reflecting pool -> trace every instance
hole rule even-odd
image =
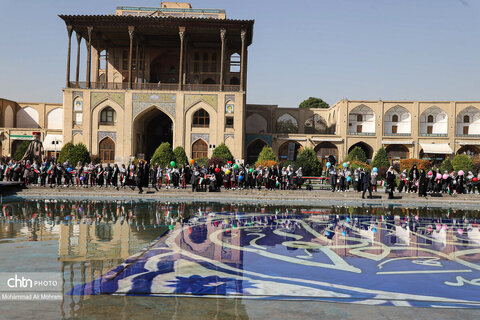
[[[477,210],[450,210],[391,207],[304,207],[245,205],[208,203],[115,202],[43,200],[3,203],[0,218],[0,248],[2,260],[0,274],[37,272],[58,273],[61,284],[58,301],[48,301],[54,318],[88,317],[89,312],[100,307],[108,314],[115,308],[125,319],[137,309],[151,308],[150,302],[161,303],[166,317],[198,318],[195,307],[202,307],[203,317],[244,318],[259,316],[258,307],[249,310],[249,306],[265,300],[296,302],[314,301],[337,302],[381,306],[480,308],[480,235]],[[19,307],[20,301],[7,303],[2,301],[2,310],[9,314]],[[193,316],[180,314],[190,308]]]

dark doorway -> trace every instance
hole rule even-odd
[[[169,142],[172,146],[173,138],[173,124],[171,118],[157,108],[153,108],[147,112],[136,121],[135,129],[136,141],[136,155],[142,157],[146,160],[150,160],[158,146],[164,142]]]
[[[248,145],[247,152],[247,163],[250,164],[254,164],[258,159],[258,157],[260,153],[267,144],[263,141],[259,139],[258,139]]]

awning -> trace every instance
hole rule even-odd
[[[396,145],[403,144],[412,145],[414,143],[413,140],[409,141],[394,140],[392,141],[382,141],[382,144],[389,145]]]
[[[440,144],[424,143],[420,143],[421,148],[422,148],[424,153],[427,154],[451,154],[454,152],[448,144],[444,144],[438,143]]]
[[[47,134],[43,142],[43,146],[45,151],[59,151],[62,149],[63,145],[63,136],[60,134]]]
[[[343,138],[335,138],[331,137],[333,138],[311,138],[310,140],[313,142],[343,142]]]
[[[458,144],[463,146],[464,145],[480,145],[480,141],[457,141]]]

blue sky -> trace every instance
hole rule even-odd
[[[239,1],[191,0],[194,8],[223,8],[227,10],[227,18],[255,20],[253,45],[249,48],[248,103],[271,104],[294,107],[310,96],[320,97],[332,104],[341,99],[426,100],[480,100],[480,0],[299,0],[295,1],[271,0],[245,0]],[[57,1],[51,0],[0,0],[0,97],[27,102],[61,102],[65,79],[67,36],[65,25],[57,14],[113,14],[117,5],[159,6],[160,1],[108,0]],[[82,64],[81,76],[86,72]]]

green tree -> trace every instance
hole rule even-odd
[[[175,162],[179,165],[185,165],[188,163],[188,159],[185,152],[184,148],[180,146],[177,146],[173,151],[175,159]]]
[[[299,108],[328,108],[330,107],[329,104],[322,100],[322,99],[314,97],[309,97],[309,98],[300,103]]]
[[[162,166],[163,167],[165,167],[170,164],[170,162],[175,160],[175,156],[172,150],[170,143],[166,142],[164,142],[156,149],[153,156],[152,155],[151,163],[154,164],[158,164]]]
[[[377,152],[371,164],[373,168],[374,167],[378,167],[376,168],[384,167],[388,167],[390,166],[390,162],[389,162],[386,150],[382,147],[377,151]]]
[[[318,159],[316,153],[313,148],[305,148],[298,156],[295,162],[295,169],[302,167],[302,171],[305,176],[320,176],[322,172],[322,164]]]
[[[361,148],[357,146],[353,148],[347,156],[346,161],[358,161],[366,163],[367,162],[367,158],[365,153],[362,148]]]
[[[73,143],[71,142],[69,142],[65,144],[60,151],[58,157],[58,162],[64,163],[67,160],[71,160],[71,157],[74,152],[75,147]]]
[[[277,161],[277,158],[271,147],[265,146],[264,146],[262,150],[259,154],[257,162],[270,161],[268,160]]]
[[[17,148],[14,154],[13,159],[19,161],[22,159],[26,152],[30,143],[30,141],[22,141],[17,147]]]
[[[216,147],[213,151],[211,158],[218,158],[222,159],[226,161],[232,161],[235,159],[234,158],[230,151],[228,147],[225,143],[222,143]]]
[[[466,172],[470,171],[474,172],[474,166],[473,162],[469,156],[465,154],[459,154],[461,155],[456,155],[452,161],[451,162],[455,171],[457,171],[462,170]]]
[[[446,171],[449,172],[453,170],[454,170],[451,160],[448,158],[441,163],[440,170],[442,173]]]

